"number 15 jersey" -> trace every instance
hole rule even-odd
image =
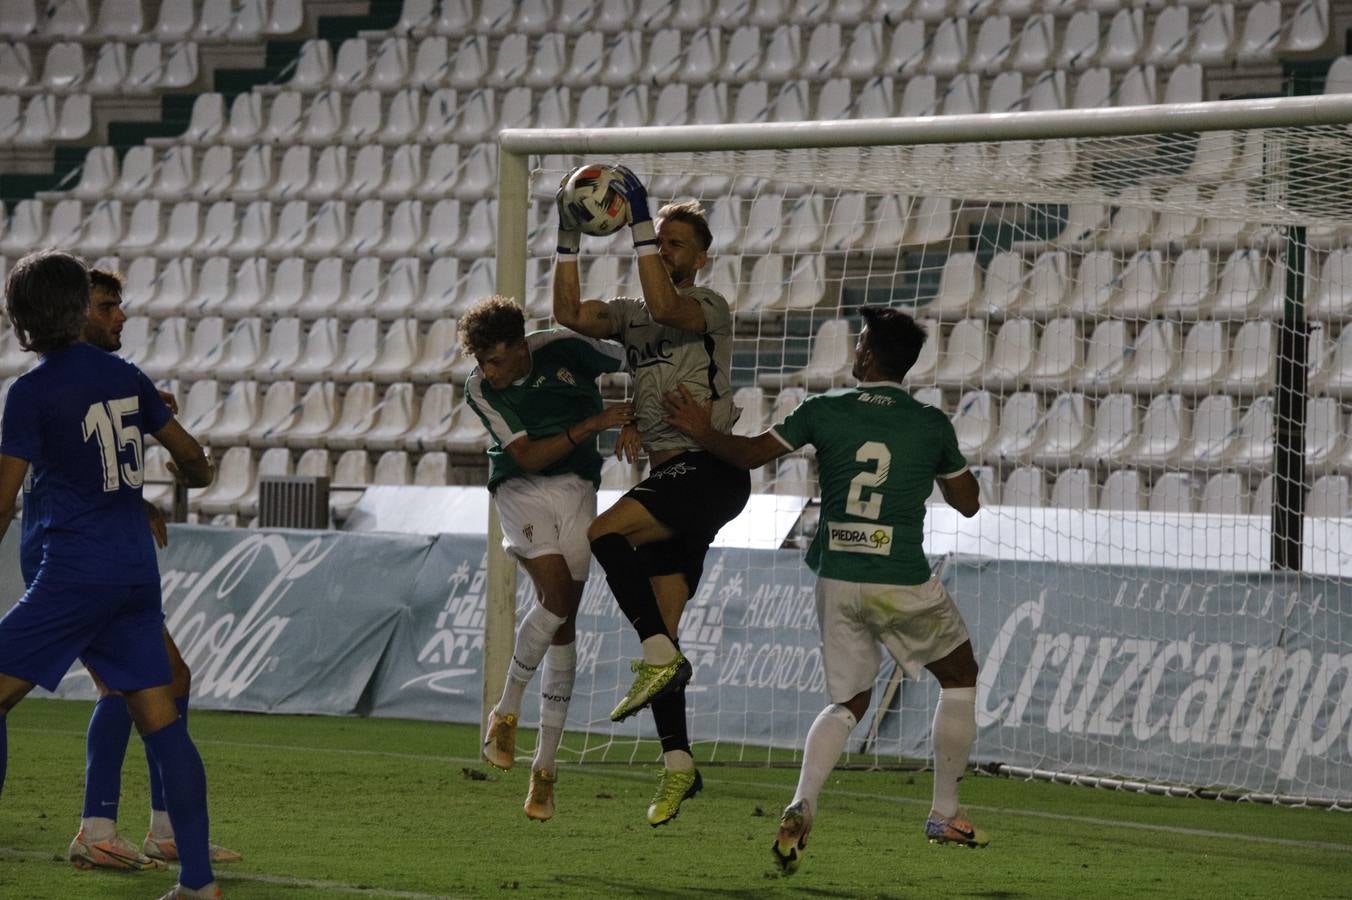
[[[899,383],[874,382],[806,398],[785,420],[770,431],[791,450],[811,443],[816,449],[822,508],[817,530],[806,557],[807,565],[820,576],[849,582],[909,585],[925,583],[932,575],[923,551],[924,506],[937,478],[955,477],[967,469],[951,423],[942,411],[914,400]]]
[[[39,573],[66,583],[125,584],[159,582],[158,566],[142,498],[144,461],[143,434],[159,432],[173,417],[150,380],[131,363],[89,344],[79,342],[45,355],[38,364],[15,381],[6,397],[0,431],[0,453],[30,462],[25,491],[20,558],[25,583],[31,583]]]

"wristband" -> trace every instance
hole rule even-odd
[[[579,253],[580,241],[580,233],[576,231],[560,230],[558,233],[556,250],[558,254],[562,255],[575,256]]]
[[[654,227],[651,220],[634,223],[631,227],[634,248],[639,256],[651,255],[659,252],[658,244]]]

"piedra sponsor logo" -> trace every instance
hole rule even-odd
[[[892,526],[877,525],[872,523],[828,522],[828,548],[832,551],[886,556],[890,554],[893,532]]]

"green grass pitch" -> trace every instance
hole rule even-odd
[[[829,781],[800,873],[786,879],[773,872],[769,850],[782,806],[791,798],[795,769],[706,766],[704,793],[687,803],[675,823],[653,830],[643,820],[656,772],[655,766],[607,764],[563,765],[558,790],[558,816],[549,823],[530,822],[521,812],[529,764],[501,773],[477,761],[477,737],[469,727],[403,721],[238,715],[194,711],[190,723],[208,769],[214,839],[245,853],[245,862],[217,869],[227,900],[284,900],[346,896],[424,900],[435,897],[646,897],[1125,898],[1352,897],[1352,814],[1144,796],[973,775],[963,785],[964,803],[995,840],[984,850],[931,846],[921,835],[931,787],[927,773],[840,770]],[[10,715],[8,780],[0,804],[0,899],[153,898],[173,883],[172,873],[76,872],[64,859],[80,813],[87,703],[29,700]],[[124,772],[121,830],[139,841],[147,820],[144,758],[135,740]]]

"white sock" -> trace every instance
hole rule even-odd
[[[541,724],[533,768],[555,770],[557,751],[564,730],[576,672],[576,646],[574,642],[564,645],[551,645],[545,655],[541,686]]]
[[[663,752],[664,767],[669,770],[679,772],[692,772],[695,768],[693,758],[689,751],[683,750],[673,750]]]
[[[157,837],[162,838],[170,838],[174,836],[174,831],[167,810],[159,810],[151,809],[150,832]]]
[[[508,675],[497,709],[501,714],[518,714],[524,692],[544,657],[559,627],[565,622],[565,618],[554,614],[538,603],[527,613],[518,630]]]
[[[676,658],[678,651],[671,639],[665,635],[656,635],[642,641],[642,647],[644,662],[650,665],[666,665]]]
[[[87,841],[94,842],[111,839],[116,833],[116,823],[114,819],[103,817],[86,817],[81,820],[80,829]]]
[[[855,716],[842,704],[833,704],[824,708],[815,719],[809,731],[804,749],[804,756],[794,802],[805,800],[810,814],[815,814],[819,794],[827,778],[842,754],[849,736],[857,723]]]
[[[975,719],[976,687],[941,689],[933,723],[934,770],[933,811],[944,818],[952,817],[958,810],[958,784],[966,770],[977,731]]]

